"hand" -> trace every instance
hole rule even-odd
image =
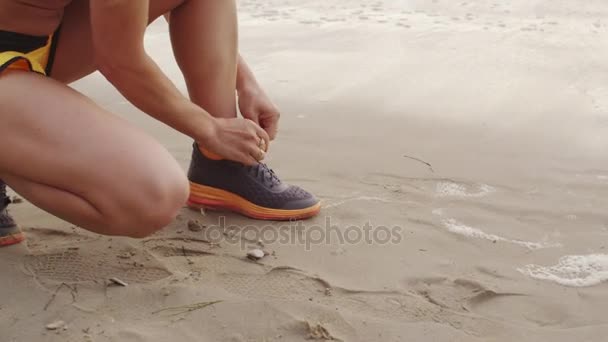
[[[269,136],[261,127],[251,120],[240,118],[225,119],[219,118],[215,118],[211,132],[201,144],[201,147],[224,158],[248,165],[253,165],[258,163],[264,159],[266,150],[269,143]]]
[[[272,102],[261,88],[258,85],[238,91],[238,103],[240,111],[243,117],[251,120],[265,130],[271,140],[275,139],[278,129],[278,122],[280,117],[280,113],[277,107]]]

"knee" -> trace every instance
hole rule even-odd
[[[167,226],[175,219],[181,208],[185,205],[189,192],[189,184],[185,175],[180,168],[179,172],[175,172],[171,174],[164,173],[158,177],[151,178],[146,181],[144,186],[140,186],[135,201],[125,205],[119,212],[114,230],[118,235],[136,238],[142,238],[150,235]]]

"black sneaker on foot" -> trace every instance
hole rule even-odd
[[[6,193],[6,187],[5,183],[0,180],[0,247],[12,245],[22,242],[25,238],[24,234],[21,231],[10,214],[8,212],[7,208],[11,201],[8,197]]]
[[[248,166],[235,162],[227,160],[212,158],[199,149],[199,147],[195,142],[188,176],[190,183],[190,196],[188,202],[189,207],[231,210],[252,218],[266,220],[292,220],[309,218],[316,215],[320,210],[320,202],[316,197],[299,187],[283,183],[272,170],[262,163],[252,166]]]

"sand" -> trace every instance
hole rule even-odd
[[[287,181],[302,185],[323,199],[322,215],[299,226],[251,221],[235,215],[184,210],[171,226],[144,240],[100,237],[62,222],[24,202],[11,209],[27,233],[28,243],[0,250],[0,341],[291,341],[322,340],[369,341],[604,341],[608,328],[605,310],[608,304],[608,215],[608,136],[608,3],[598,0],[584,2],[537,0],[483,1],[412,0],[406,1],[240,1],[241,51],[283,112],[281,132],[269,155],[270,165]],[[186,169],[190,153],[190,140],[141,114],[96,74],[73,85],[96,101],[136,123],[159,139]],[[160,21],[152,25],[145,44],[183,91],[185,87],[170,53],[166,25]],[[256,262],[245,258],[248,250],[257,247],[271,254]],[[202,228],[188,229],[189,220],[200,220]],[[109,283],[112,277],[128,283],[127,287]],[[45,327],[62,320],[54,331]],[[320,232],[332,234],[326,242]]]

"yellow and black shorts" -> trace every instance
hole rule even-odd
[[[50,75],[51,70],[53,63],[58,37],[59,30],[49,36],[35,36],[13,32],[0,30],[0,74],[7,69],[12,69],[30,71],[36,72],[45,75]]]

